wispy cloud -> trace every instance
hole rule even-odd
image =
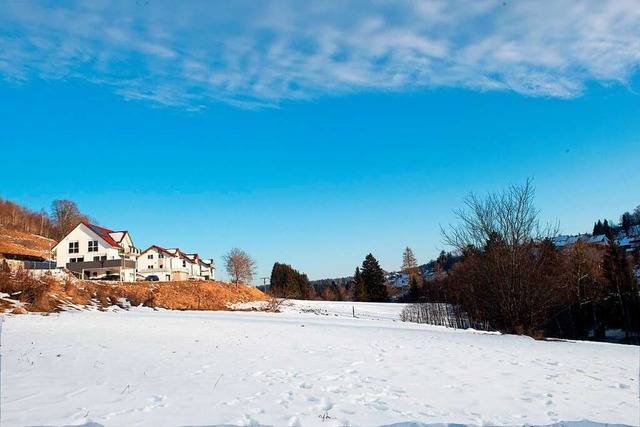
[[[128,2],[92,1],[35,2],[25,1],[2,3],[0,10],[0,76],[8,81],[27,82],[32,79],[65,80],[79,79],[112,86],[121,97],[163,105],[195,109],[216,101],[247,107],[279,105],[282,101],[366,91],[409,91],[445,87],[484,91],[513,91],[524,95],[569,98],[581,95],[588,83],[626,84],[640,65],[640,10],[635,0],[618,0],[591,2],[558,1],[550,2],[499,1],[455,2],[450,1],[358,2],[237,1],[233,2],[142,0]]]

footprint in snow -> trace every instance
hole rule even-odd
[[[332,409],[334,405],[330,399],[325,397],[321,397],[320,402],[319,409],[324,411],[328,411]]]

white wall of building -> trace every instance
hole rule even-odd
[[[119,249],[109,245],[87,226],[80,224],[66,236],[54,247],[56,261],[58,267],[63,267],[73,259],[81,258],[85,261],[93,261],[95,258],[106,257],[107,260],[120,259]],[[97,242],[97,250],[89,251],[89,242]],[[74,251],[70,252],[69,244],[74,242]],[[75,252],[75,243],[77,243],[77,252]]]

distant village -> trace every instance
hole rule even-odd
[[[597,235],[587,233],[575,235],[562,235],[551,238],[553,245],[560,249],[567,248],[579,243],[588,245],[605,246],[609,245],[612,241],[622,248],[629,258],[633,258],[636,254],[640,253],[640,225],[630,226],[628,231],[619,231],[611,236],[603,234]],[[456,257],[450,253],[446,253],[443,251],[438,259],[419,266],[420,275],[425,282],[437,277],[440,274],[446,274],[449,265],[455,264]],[[403,289],[408,288],[410,277],[408,273],[401,271],[387,271],[385,274],[385,281],[387,286]],[[344,277],[340,278],[316,280],[310,282],[313,287],[323,287],[334,282],[337,284],[348,284],[352,279],[352,277]],[[636,274],[640,280],[640,268],[636,270]]]

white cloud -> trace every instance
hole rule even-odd
[[[157,104],[196,109],[215,101],[248,107],[277,105],[283,101],[365,91],[410,91],[441,86],[486,91],[513,91],[524,95],[569,98],[581,95],[589,82],[624,84],[637,72],[640,61],[640,11],[635,0],[617,0],[594,2],[496,2],[488,0],[466,3],[445,1],[369,2],[234,2],[229,5],[206,1],[177,2],[164,0],[140,0],[128,2],[60,2],[46,6],[37,1],[6,2],[0,10],[0,76],[9,81],[24,82],[33,79],[80,79],[113,86],[119,96]]]

